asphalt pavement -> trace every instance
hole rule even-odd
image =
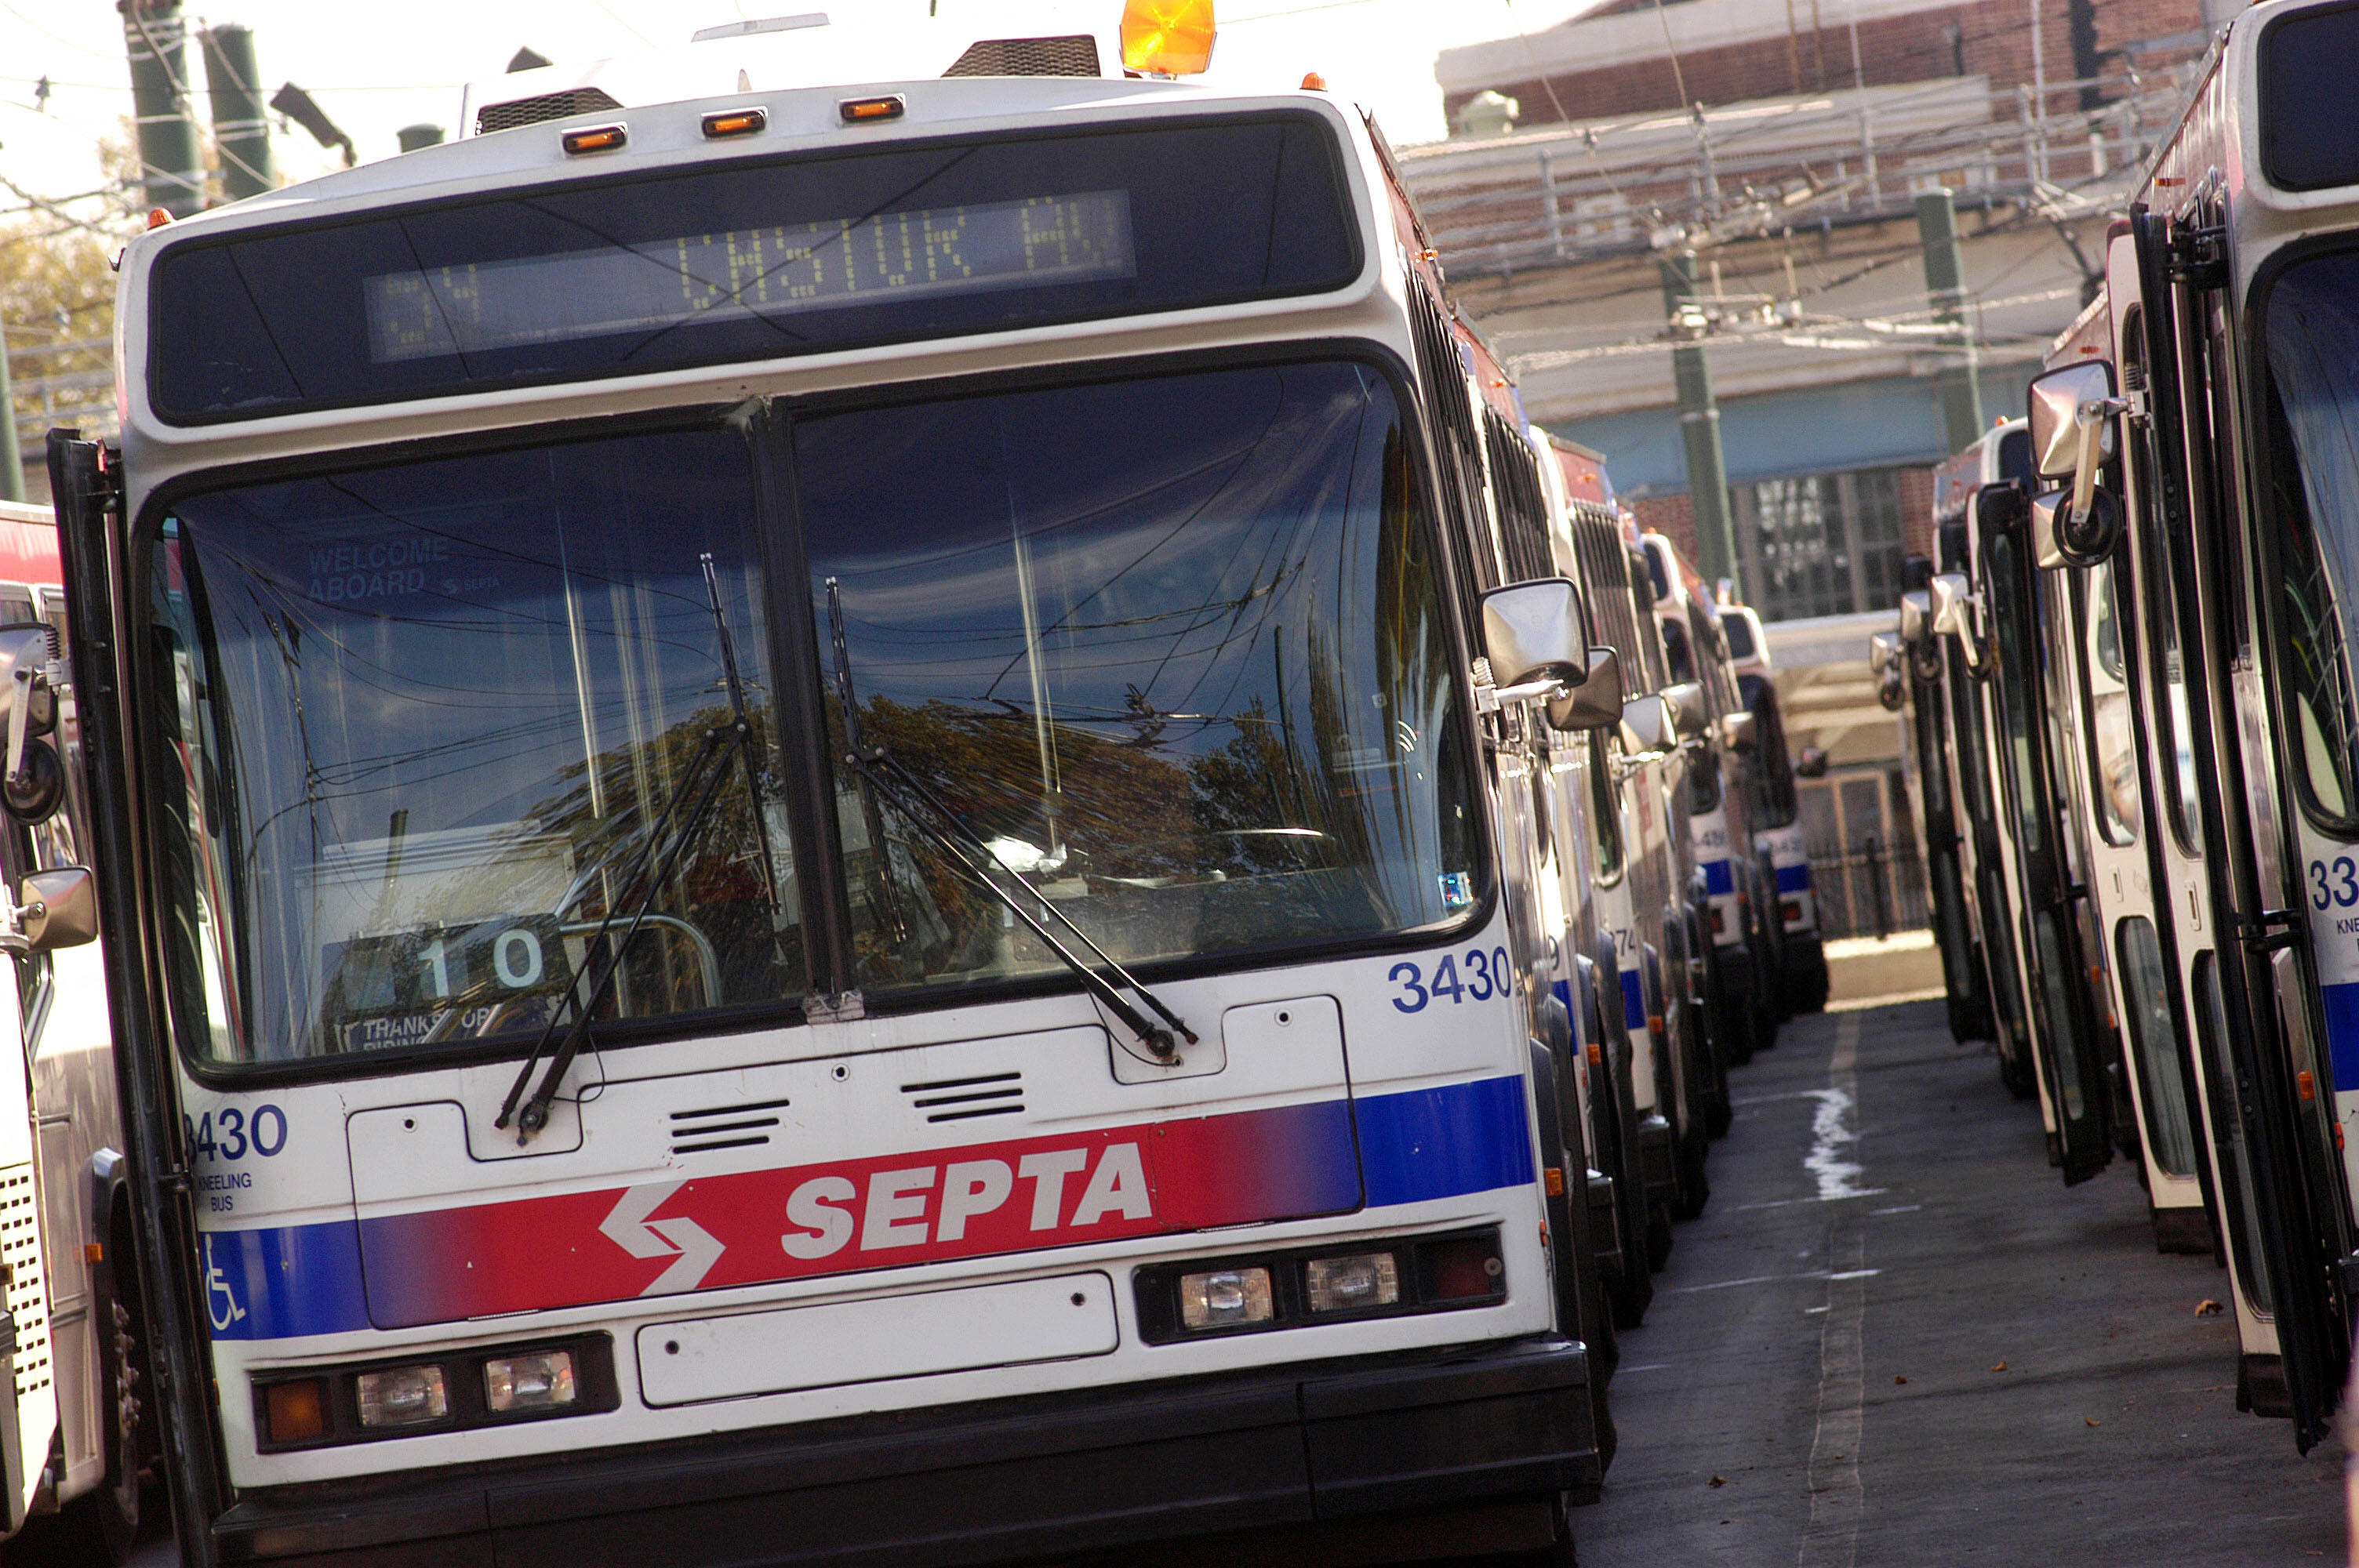
[[[1988,1046],[1953,1044],[1938,1001],[1799,1019],[1733,1080],[1735,1122],[1712,1154],[1711,1208],[1681,1230],[1646,1325],[1625,1334],[1612,1394],[1621,1444],[1601,1503],[1574,1516],[1582,1568],[1793,1564],[1805,1568],[1963,1563],[2265,1564],[2340,1560],[2344,1555],[2342,1444],[2296,1454],[2289,1423],[2237,1413],[2233,1321],[2196,1310],[2229,1292],[2212,1260],[2157,1253],[2136,1171],[2123,1163],[2070,1190],[2048,1163],[2038,1107],[2007,1096]]]

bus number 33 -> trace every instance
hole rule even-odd
[[[1434,1000],[1445,998],[1454,1004],[1463,1001],[1481,1001],[1508,995],[1513,986],[1513,968],[1505,947],[1470,949],[1462,957],[1444,954],[1428,981],[1419,963],[1406,961],[1394,965],[1387,977],[1402,992],[1391,998],[1393,1007],[1404,1013],[1420,1012]]]
[[[2308,866],[2312,907],[2321,912],[2332,906],[2348,908],[2359,903],[2359,862],[2349,856],[2342,856],[2329,863],[2323,860],[2311,860]]]

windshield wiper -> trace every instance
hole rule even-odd
[[[994,875],[990,868],[1006,869],[1002,861],[956,814],[885,749],[862,743],[837,581],[831,578],[826,585],[835,663],[835,693],[845,731],[847,764],[861,780],[879,878],[889,888],[892,872],[874,801],[880,795],[908,823],[1027,927],[1138,1040],[1159,1062],[1176,1062],[1180,1048],[1174,1034],[1193,1046],[1200,1039],[1176,1013],[1040,892],[1017,877],[1017,885],[1097,959],[1095,965],[1073,950]],[[1130,989],[1169,1027],[1158,1026],[1121,994],[1116,983]]]
[[[614,885],[626,889],[638,880],[643,892],[620,937],[607,947],[605,961],[585,1000],[577,983],[564,991],[530,1053],[526,1057],[493,1125],[504,1130],[515,1119],[520,1143],[546,1127],[560,1080],[589,1040],[592,1018],[612,989],[630,946],[647,924],[658,892],[670,883],[682,854],[698,839],[729,772],[733,751],[743,765],[775,932],[777,912],[777,884],[762,804],[750,716],[712,556],[705,552],[701,560],[732,713],[725,722],[708,727],[653,825],[641,838],[633,872]],[[566,1013],[572,1002],[572,1024],[549,1061],[538,1086],[527,1098],[524,1093]],[[622,908],[610,900],[606,913],[584,946],[592,952],[612,936]],[[669,827],[683,801],[693,800],[677,834]]]

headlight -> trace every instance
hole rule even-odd
[[[422,1365],[360,1373],[355,1381],[355,1401],[360,1422],[364,1427],[377,1428],[415,1425],[441,1420],[450,1411],[444,1373],[439,1365]]]
[[[549,1410],[574,1403],[578,1398],[573,1358],[571,1350],[558,1349],[490,1359],[484,1366],[485,1402],[490,1411],[500,1412]]]
[[[1306,1265],[1305,1299],[1312,1313],[1326,1313],[1394,1304],[1399,1301],[1399,1270],[1393,1253],[1386,1251],[1310,1260]]]
[[[1270,1273],[1266,1268],[1252,1267],[1187,1274],[1179,1281],[1182,1322],[1190,1330],[1267,1322],[1274,1316]]]

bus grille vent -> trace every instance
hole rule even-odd
[[[670,1115],[671,1152],[676,1155],[768,1144],[782,1119],[777,1114],[791,1103],[782,1098],[767,1101],[675,1112]]]
[[[1010,1071],[990,1075],[910,1084],[900,1087],[912,1108],[925,1112],[924,1119],[929,1123],[944,1123],[981,1118],[1024,1114],[1021,1072]]]
[[[1095,38],[1087,34],[1060,37],[989,39],[975,42],[943,73],[945,78],[1048,76],[1095,77],[1101,74]]]
[[[44,1284],[37,1192],[31,1163],[0,1170],[0,1260],[6,1268],[5,1301],[16,1327],[15,1370],[19,1400],[49,1385],[53,1378]]]
[[[586,87],[481,106],[476,115],[476,131],[481,135],[538,123],[621,108],[619,102],[599,88]]]

